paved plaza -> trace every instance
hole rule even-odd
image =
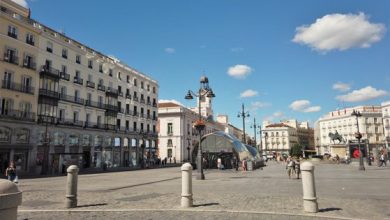
[[[66,177],[59,177],[28,179],[22,179],[19,186],[23,193],[23,202],[18,211],[18,219],[70,219],[74,220],[79,219],[311,219],[315,217],[319,219],[390,219],[390,193],[388,189],[390,178],[390,168],[372,166],[363,172],[358,170],[356,166],[340,164],[316,164],[315,172],[317,193],[320,212],[316,214],[309,214],[302,211],[302,185],[301,180],[287,178],[285,164],[270,161],[264,169],[245,173],[233,170],[206,170],[206,181],[196,180],[194,172],[193,179],[194,208],[180,209],[181,181],[180,167],[83,175],[79,175],[78,196],[78,207],[70,210],[64,208]]]

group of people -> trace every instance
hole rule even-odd
[[[286,160],[286,168],[289,179],[291,179],[291,176],[292,178],[294,174],[296,175],[296,179],[297,179],[301,178],[299,176],[301,171],[300,170],[300,159],[298,158],[292,158],[291,156],[287,156],[289,157]]]

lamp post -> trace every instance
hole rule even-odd
[[[316,142],[317,151],[317,155],[320,155],[320,150],[319,152],[320,147],[319,142],[319,137],[316,137],[317,143]]]
[[[246,113],[245,110],[244,104],[242,104],[242,108],[241,112],[239,112],[237,116],[238,118],[242,117],[243,121],[243,135],[242,140],[244,144],[246,144],[246,140],[245,125],[245,119],[246,117],[250,117],[248,110]]]
[[[187,149],[188,153],[188,161],[191,162],[190,155],[190,142],[191,138],[188,137],[187,139],[188,143]]]
[[[199,143],[197,159],[197,179],[202,180],[206,179],[203,172],[203,168],[202,164],[203,160],[202,149],[201,143],[202,135],[201,131],[205,128],[206,124],[205,123],[202,119],[201,110],[201,100],[205,98],[206,97],[210,98],[214,98],[216,96],[215,95],[212,90],[209,86],[208,78],[206,76],[202,76],[200,79],[200,87],[197,93],[192,92],[194,91],[188,90],[187,96],[186,94],[185,99],[189,100],[193,100],[193,96],[198,97],[198,113],[199,117],[194,126],[197,130],[199,134]]]
[[[362,135],[359,130],[359,127],[358,118],[362,116],[362,114],[358,111],[353,110],[351,116],[355,116],[356,117],[357,127],[357,133],[355,133],[355,136],[358,140],[359,157],[359,170],[365,170],[364,164],[363,161],[363,156],[360,144],[360,141],[362,137]]]
[[[256,129],[259,128],[260,130],[260,140],[261,138],[261,125],[257,125],[256,122],[255,116],[254,119],[253,125],[251,125],[251,128],[255,129],[254,130],[254,143],[255,147],[257,147],[257,143],[255,142],[257,142],[256,135]],[[260,154],[260,147],[258,149]]]
[[[267,143],[268,133],[266,132],[264,132],[265,142],[265,153],[267,153]]]

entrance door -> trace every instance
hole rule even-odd
[[[5,171],[9,164],[9,152],[0,152],[0,175],[3,174],[5,174]]]
[[[89,163],[91,163],[90,160],[91,156],[90,151],[83,151],[83,168],[89,168],[91,164]]]

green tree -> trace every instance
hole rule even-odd
[[[292,147],[291,148],[289,152],[290,156],[300,157],[303,156],[303,151],[302,153],[303,148],[304,147],[298,144],[296,144]]]

